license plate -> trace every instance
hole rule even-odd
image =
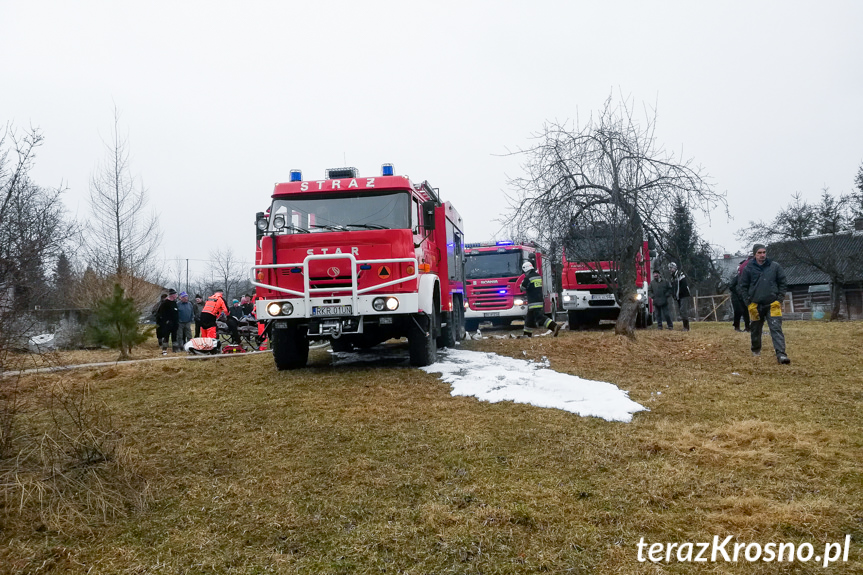
[[[614,300],[615,298],[614,294],[593,294],[591,297],[592,300]]]
[[[485,312],[483,315],[483,317],[498,317],[500,316],[500,312]]]
[[[279,329],[286,329],[288,328],[288,324],[287,320],[275,320],[274,323],[274,328]]]
[[[335,306],[316,306],[312,307],[312,316],[329,316],[352,315],[352,307],[349,305],[337,305]]]

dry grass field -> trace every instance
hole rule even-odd
[[[35,429],[45,421],[43,391],[57,385],[85,387],[109,414],[117,439],[115,455],[84,470],[84,490],[59,494],[70,501],[59,507],[7,485],[0,503],[0,572],[11,573],[503,573],[863,573],[863,360],[863,323],[785,322],[791,366],[778,366],[768,348],[759,359],[749,355],[747,334],[734,333],[728,323],[696,324],[691,332],[647,331],[633,342],[604,331],[562,333],[558,339],[464,341],[463,348],[537,359],[547,357],[553,369],[618,385],[650,411],[636,413],[631,423],[618,423],[520,404],[482,403],[473,398],[450,396],[450,387],[435,376],[399,364],[333,366],[326,350],[312,351],[310,368],[277,373],[268,354],[211,361],[161,361],[29,376],[19,382],[26,399],[25,423]],[[827,543],[851,540],[848,560],[831,563],[745,561],[742,549],[737,562],[639,562],[637,543],[700,543],[730,537],[733,543],[810,543],[820,557]],[[107,509],[86,500],[91,497],[108,499]]]

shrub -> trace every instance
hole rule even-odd
[[[142,331],[139,322],[139,313],[133,299],[125,296],[124,290],[119,284],[115,284],[112,296],[98,301],[95,308],[94,319],[91,329],[91,333],[95,342],[120,351],[120,360],[128,359],[133,347],[139,345],[148,339],[153,328],[146,328]]]

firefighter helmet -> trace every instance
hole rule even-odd
[[[529,261],[525,261],[522,265],[522,269],[524,273],[526,273],[534,269],[534,267]]]

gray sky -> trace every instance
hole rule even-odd
[[[114,104],[121,112],[121,127],[128,139],[133,173],[141,179],[162,219],[164,258],[192,258],[192,273],[203,270],[210,249],[230,247],[245,260],[253,259],[253,214],[268,206],[274,182],[288,180],[289,169],[302,169],[305,179],[319,179],[327,167],[356,166],[362,175],[376,175],[384,162],[416,181],[427,180],[464,215],[468,242],[489,239],[499,232],[509,178],[520,175],[520,160],[505,153],[527,145],[546,120],[568,120],[598,110],[609,95],[623,93],[639,104],[657,105],[659,143],[702,165],[720,191],[727,191],[731,222],[718,212],[699,229],[702,237],[729,252],[741,248],[733,233],[752,219],[770,219],[795,191],[814,201],[825,186],[835,193],[850,192],[863,156],[863,1],[810,2],[476,1],[398,2],[151,2],[0,0],[0,121],[41,128],[46,138],[32,175],[41,186],[68,185],[67,207],[85,218],[90,175],[104,156],[103,139],[110,136]]]

